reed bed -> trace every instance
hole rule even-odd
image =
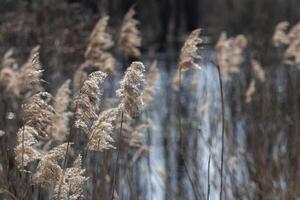
[[[0,197],[4,199],[203,199],[295,199],[299,197],[300,187],[299,162],[299,112],[300,92],[299,88],[300,50],[300,24],[291,25],[287,22],[281,22],[274,28],[273,49],[278,53],[276,62],[268,63],[256,55],[250,54],[247,48],[249,41],[245,35],[229,36],[223,31],[214,48],[204,48],[202,33],[205,28],[194,30],[187,36],[179,54],[169,59],[155,59],[147,54],[143,54],[139,20],[135,17],[136,11],[134,6],[128,10],[114,35],[107,15],[99,19],[87,39],[86,49],[75,71],[67,77],[58,74],[59,85],[42,79],[47,72],[43,66],[47,65],[47,58],[41,59],[43,46],[34,46],[24,64],[19,61],[13,48],[9,49],[2,55],[0,72],[1,98],[0,108],[1,112],[0,133],[1,150],[0,163]]]

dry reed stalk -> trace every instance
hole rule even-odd
[[[138,30],[137,26],[139,23],[139,21],[133,18],[136,13],[134,7],[131,7],[126,14],[123,19],[123,21],[120,32],[118,41],[118,45],[122,50],[124,53],[126,57],[138,57],[142,54],[141,53],[139,49],[141,45],[142,41],[142,39],[140,35],[140,31]]]
[[[142,88],[144,85],[144,76],[143,71],[144,73],[145,68],[142,62],[132,62],[130,66],[127,69],[123,78],[120,82],[120,88],[115,92],[120,99],[120,103],[118,108],[121,113],[121,122],[119,134],[119,137],[122,136],[123,123],[124,115],[128,114],[130,116],[134,116],[142,110],[143,101],[142,103]],[[115,191],[117,176],[116,178],[119,165],[120,143],[120,137],[119,139],[117,149],[117,153],[116,166],[115,166],[113,182],[111,196],[113,200]]]
[[[198,51],[198,45],[203,41],[199,38],[201,30],[202,29],[197,29],[193,31],[192,31],[185,42],[182,48],[180,53],[177,73],[178,75],[178,85],[179,89],[178,98],[179,103],[178,110],[179,108],[179,113],[181,113],[181,109],[182,105],[181,103],[182,83],[182,72],[188,70],[192,68],[200,68],[200,67],[196,62],[195,64],[195,59],[199,58]],[[184,149],[182,124],[181,117],[182,116],[178,113],[179,144],[180,143],[179,149],[179,153],[178,164],[180,164],[178,167],[182,167],[181,165],[182,165],[187,175],[192,187],[195,199],[198,199],[198,193],[195,185],[192,179],[187,167],[185,158],[183,154]],[[180,184],[182,184],[182,177],[178,177],[180,178],[179,183]],[[181,192],[183,191],[178,191]]]

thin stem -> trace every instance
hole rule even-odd
[[[219,199],[222,200],[223,184],[223,174],[224,156],[224,123],[225,119],[224,112],[224,101],[223,88],[221,72],[220,67],[217,63],[216,65],[218,70],[219,82],[221,98],[222,116],[222,134],[221,138],[222,142],[221,147],[221,165],[220,182],[220,194]]]
[[[21,128],[23,129],[22,132],[22,168],[24,171],[24,157],[25,147],[24,142],[25,138],[24,133],[25,129],[25,125]]]
[[[116,178],[119,165],[118,164],[119,160],[120,148],[121,141],[120,141],[122,133],[123,121],[124,116],[124,112],[122,110],[121,115],[121,122],[119,134],[119,138],[118,142],[117,153],[116,165],[114,171],[114,175],[112,188],[111,195],[111,200],[113,200],[115,187],[116,187]]]
[[[209,154],[208,165],[208,169],[207,184],[207,200],[209,200],[210,196],[210,166],[211,154]]]
[[[4,188],[0,188],[0,190],[4,191],[3,192],[8,194],[12,199],[17,200],[17,197],[9,191]]]
[[[185,171],[191,184],[195,198],[196,199],[198,199],[197,190],[195,184],[194,184],[190,174],[187,167],[185,157],[184,159],[183,150],[183,133],[182,129],[181,114],[181,99],[182,89],[182,85],[181,74],[182,76],[181,68],[179,68],[179,95],[178,99],[179,103],[179,112],[178,117],[179,129],[180,139],[179,137],[180,143],[179,158],[182,160],[184,168]]]
[[[152,171],[151,163],[150,154],[151,156],[150,152],[151,140],[151,135],[149,127],[147,127],[147,144],[149,151],[149,153],[147,157],[148,173],[148,177],[150,185],[150,199],[152,199],[152,183],[151,179]],[[146,118],[149,119],[149,115],[147,109],[146,112]]]
[[[73,132],[73,130],[71,130],[68,136],[67,146],[63,162],[63,167],[62,178],[60,180],[58,195],[59,198],[61,193],[61,188],[62,184],[61,184],[64,178],[65,172],[67,161],[67,157],[69,149],[71,137],[71,135]]]

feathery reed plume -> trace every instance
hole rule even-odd
[[[11,48],[10,49],[6,51],[3,57],[1,65],[3,65],[0,67],[5,68],[9,68],[16,69],[18,68],[18,64],[15,59],[14,57],[13,59],[14,50],[15,49]]]
[[[126,71],[124,76],[120,83],[120,88],[116,91],[117,95],[120,99],[119,109],[126,114],[130,114],[128,115],[133,116],[142,110],[143,103],[142,98],[142,88],[144,84],[144,77],[143,73],[145,69],[145,68],[142,62],[132,62],[130,66]]]
[[[106,149],[110,149],[115,148],[111,143],[115,141],[114,140],[111,136],[112,132],[114,128],[112,124],[116,119],[116,117],[118,113],[118,109],[114,108],[105,111],[100,114],[98,118],[94,123],[94,124],[91,129],[90,133],[89,140],[87,147],[89,150],[98,151],[102,151]]]
[[[290,65],[294,65],[298,67],[300,70],[300,22],[292,27],[288,34],[289,40],[290,40],[289,45],[286,50],[284,54],[284,63]]]
[[[98,70],[105,72],[110,75],[115,73],[115,62],[116,62],[112,54],[107,52],[114,44],[111,35],[106,31],[109,18],[110,17],[106,16],[100,19],[97,23],[93,31],[90,36],[90,40],[87,49],[85,53],[85,58],[86,62],[88,60],[92,62],[97,66],[98,66]]]
[[[112,47],[114,43],[110,34],[106,32],[108,22],[109,18],[110,17],[106,16],[100,19],[95,26],[90,36],[89,43],[85,53],[85,59],[88,60],[97,60],[100,58],[99,57],[103,51],[107,50]]]
[[[300,23],[298,23],[292,27],[289,32],[288,35],[290,42],[297,40],[299,40],[300,34]]]
[[[249,104],[250,103],[252,102],[252,98],[256,90],[255,87],[256,82],[255,80],[251,80],[250,85],[249,84],[247,91],[246,89],[245,98],[245,103]]]
[[[25,125],[25,126],[20,128],[17,133],[17,145],[15,149],[16,158],[15,156],[15,158],[18,168],[22,168],[26,166],[29,163],[40,158],[41,154],[37,149],[32,146],[38,142],[35,138],[38,134],[37,130],[34,128],[30,126]]]
[[[56,181],[56,185],[55,183],[52,199],[53,200],[67,200],[71,199],[69,197],[69,188],[66,177],[61,173],[58,181]]]
[[[123,23],[122,24],[118,41],[119,46],[127,57],[139,57],[141,54],[139,48],[141,45],[142,39],[140,35],[140,31],[138,30],[137,26],[139,23],[139,21],[133,18],[136,13],[134,7],[131,7],[126,14],[123,19]]]
[[[18,65],[16,61],[12,56],[13,56],[13,49],[10,49],[4,54],[1,65],[0,78],[0,85],[4,86],[6,88],[11,81],[15,81],[16,80],[17,72]]]
[[[71,168],[67,168],[64,173],[61,173],[58,181],[56,181],[55,187],[52,199],[57,200],[65,199],[70,200],[75,200],[84,199],[83,192],[83,185],[87,179],[87,178],[83,176],[85,170],[81,168],[81,157],[80,154],[74,162],[72,167]]]
[[[226,32],[222,32],[216,46],[217,57],[217,61],[219,65],[221,68],[222,76],[225,80],[229,80],[229,75],[233,73],[237,73],[240,71],[239,68],[240,65],[243,61],[244,60],[242,55],[245,48],[247,44],[247,40],[245,36],[243,35],[239,35],[233,38],[227,38]]]
[[[12,50],[9,50],[4,56],[2,63],[2,69],[0,73],[0,84],[5,86],[7,92],[11,95],[16,96],[20,96],[20,93],[26,90],[32,90],[32,92],[43,90],[40,84],[41,68],[39,61],[39,45],[38,47],[33,48],[30,54],[28,61],[19,69],[17,64],[14,58],[12,58],[13,52]]]
[[[288,45],[290,41],[288,36],[286,32],[289,25],[289,22],[285,21],[281,21],[283,22],[280,22],[276,25],[274,34],[272,39],[273,45],[273,46],[278,47],[286,45]]]
[[[273,43],[275,47],[279,47],[284,45],[288,45],[284,53],[283,63],[296,66],[300,69],[300,23],[299,23],[295,25],[290,29],[288,33],[286,33],[289,23],[284,21],[285,22],[281,22],[276,26],[275,31],[273,38]]]
[[[37,94],[36,94],[28,99],[26,103],[22,105],[24,115],[23,119],[25,124],[35,128],[39,133],[43,135],[43,134],[47,135],[46,130],[48,128],[52,126],[53,124],[53,118],[55,114],[55,111],[52,106],[48,104],[49,102],[52,98],[51,94],[50,94],[46,92],[41,92]]]
[[[185,42],[182,48],[181,49],[179,60],[179,68],[183,71],[185,71],[191,68],[191,67],[200,68],[200,67],[196,62],[195,64],[195,59],[201,58],[200,57],[198,54],[198,46],[202,41],[200,38],[201,29],[197,29],[193,31],[192,31]]]
[[[116,61],[112,54],[107,51],[112,47],[114,43],[111,35],[107,32],[107,28],[109,17],[105,16],[100,19],[95,26],[90,36],[88,46],[85,52],[85,61],[76,71],[73,78],[73,91],[77,91],[81,88],[83,83],[87,78],[89,74],[95,71],[102,71],[110,75],[115,74],[115,65]]]
[[[69,126],[68,128],[69,120],[69,119],[72,114],[72,112],[68,111],[68,108],[71,98],[70,99],[71,92],[69,88],[70,86],[70,80],[67,80],[58,90],[56,95],[54,99],[53,107],[56,113],[53,119],[53,124],[56,125],[51,127],[49,135],[54,139],[61,142],[65,140],[66,139],[66,135],[69,131]]]
[[[74,200],[83,199],[83,186],[87,179],[87,178],[82,175],[85,173],[85,170],[81,168],[82,163],[82,159],[80,154],[74,162],[72,167],[71,168],[67,168],[66,171],[65,175],[69,185],[69,198],[70,200]]]
[[[99,65],[94,63],[93,61],[88,60],[86,61],[80,65],[80,67],[75,71],[73,79],[73,91],[75,92],[79,91],[82,86],[84,82],[88,77],[89,74],[93,72],[98,70],[100,67]]]
[[[149,69],[147,77],[145,84],[145,86],[144,90],[142,94],[142,100],[144,104],[144,109],[149,106],[149,104],[153,99],[154,92],[157,90],[156,82],[159,78],[160,75],[158,70],[157,67],[157,62],[156,60],[152,62]]]
[[[142,88],[144,84],[144,77],[143,73],[145,68],[142,62],[132,62],[130,66],[127,69],[123,78],[120,83],[120,88],[115,92],[120,99],[120,103],[118,109],[121,113],[121,119],[119,137],[122,136],[123,122],[124,116],[128,115],[132,116],[136,114],[142,110],[142,104],[143,106],[142,97]],[[116,192],[115,190],[117,177],[116,178],[119,165],[118,165],[120,150],[120,138],[118,142],[117,153],[116,166],[114,170],[114,173],[111,194],[111,199],[113,199]]]
[[[75,118],[75,127],[80,128],[87,132],[92,123],[93,120],[97,117],[96,113],[100,104],[100,99],[102,95],[102,85],[107,75],[101,71],[97,71],[90,74],[88,78],[84,83],[79,92],[76,96],[74,100]]]
[[[27,90],[31,92],[32,93],[43,90],[41,84],[40,85],[41,80],[40,78],[42,74],[41,65],[39,59],[39,51],[40,47],[36,45],[36,47],[32,49],[29,57],[27,62],[17,71],[15,71],[16,75],[11,79],[10,80],[6,88],[7,92],[12,95],[16,96],[20,96],[21,92],[23,92]]]
[[[44,187],[52,184],[59,180],[62,175],[63,171],[61,167],[58,165],[58,161],[64,158],[67,148],[68,144],[64,143],[54,148],[41,157],[40,161],[37,167],[36,172],[34,175],[34,179],[35,183]]]
[[[202,29],[196,29],[191,33],[185,42],[181,50],[178,66],[177,75],[174,77],[177,78],[178,76],[178,86],[179,92],[177,97],[179,102],[178,110],[181,112],[181,104],[182,82],[182,72],[191,69],[192,67],[196,68],[200,68],[200,66],[199,65],[195,63],[195,59],[199,58],[197,45],[199,45],[202,41],[199,37],[201,30]],[[180,145],[178,151],[178,159],[177,157],[178,170],[181,171],[183,167],[192,186],[192,188],[194,193],[195,199],[198,199],[197,189],[196,189],[194,184],[191,178],[191,176],[188,170],[183,152],[184,152],[183,133],[182,128],[181,117],[179,113],[178,117],[179,143]],[[182,174],[178,172],[178,177],[179,179],[178,184],[182,184],[183,180]],[[178,192],[181,192],[181,188],[180,191]],[[177,89],[176,86],[175,89]],[[174,84],[174,79],[173,82]]]
[[[254,59],[252,59],[251,62],[252,67],[256,76],[261,82],[265,82],[265,73],[263,69],[258,61]]]

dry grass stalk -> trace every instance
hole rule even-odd
[[[74,100],[75,118],[75,127],[83,129],[84,131],[88,132],[93,120],[97,117],[96,113],[100,104],[100,99],[102,95],[102,85],[107,75],[101,71],[97,71],[90,74],[88,78],[84,83],[79,92],[76,96]]]
[[[159,79],[160,73],[159,75],[159,71],[157,68],[157,62],[156,60],[152,62],[150,66],[145,84],[145,86],[144,90],[142,94],[142,100],[144,104],[144,109],[148,107],[150,102],[153,100],[153,96],[155,91],[158,89],[156,85],[156,81]]]
[[[94,123],[94,124],[91,129],[89,138],[88,147],[89,150],[98,151],[102,151],[108,149],[113,149],[115,148],[111,143],[115,142],[111,135],[114,129],[113,124],[113,123],[116,119],[118,113],[118,109],[113,108],[105,111],[100,114],[98,118]]]
[[[217,57],[217,61],[219,65],[221,68],[222,76],[225,80],[228,79],[230,74],[237,73],[240,71],[239,68],[240,65],[243,61],[244,60],[242,55],[245,48],[247,44],[247,40],[245,36],[243,35],[239,35],[233,38],[227,38],[227,37],[226,33],[222,32],[218,42],[216,46]]]
[[[120,88],[116,91],[117,95],[120,99],[120,103],[119,106],[120,110],[126,114],[133,116],[142,110],[143,103],[142,98],[142,88],[144,85],[144,75],[143,73],[145,69],[143,63],[141,62],[132,62],[130,66],[131,67],[128,67],[123,78],[120,83]]]
[[[139,21],[133,18],[136,13],[133,6],[131,7],[124,17],[118,41],[119,46],[125,54],[128,57],[132,56],[133,57],[138,57],[142,54],[141,53],[139,49],[141,45],[142,39],[140,35],[140,33],[137,27],[139,23]]]
[[[286,45],[288,45],[290,41],[288,36],[286,32],[289,25],[290,24],[286,21],[281,21],[283,22],[280,22],[276,25],[274,34],[272,39],[273,45],[273,46],[278,47]]]
[[[251,80],[250,84],[247,90],[246,89],[245,98],[245,103],[249,104],[250,103],[252,102],[252,98],[256,90],[255,87],[256,82],[255,80]]]
[[[184,71],[185,71],[193,67],[196,68],[200,68],[200,67],[196,62],[195,64],[195,59],[201,58],[200,57],[198,54],[198,45],[203,41],[199,38],[201,31],[201,29],[197,29],[193,31],[192,31],[185,42],[182,48],[181,49],[179,60],[179,68]]]
[[[56,113],[53,119],[53,124],[56,125],[51,127],[49,135],[55,140],[62,142],[66,139],[66,135],[69,131],[69,126],[68,128],[70,116],[72,115],[72,112],[68,111],[68,107],[70,103],[71,97],[70,98],[71,93],[70,88],[70,80],[67,80],[58,90],[56,96],[54,97],[54,101],[53,106]]]

